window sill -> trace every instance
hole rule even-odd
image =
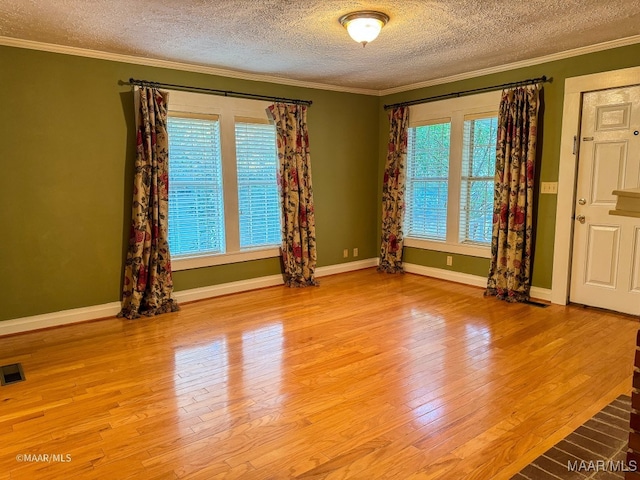
[[[179,257],[171,259],[172,271],[177,271],[221,265],[241,262],[276,257],[280,256],[280,251],[279,247],[269,247],[230,253],[201,256]]]
[[[413,238],[404,238],[404,246],[407,247],[452,253],[470,256],[486,258],[491,258],[491,250],[490,246],[484,246],[469,244],[456,244]]]

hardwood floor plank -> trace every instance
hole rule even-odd
[[[246,478],[257,478],[257,472],[248,462],[233,468],[224,462],[216,464],[207,466],[192,472],[187,473],[179,469],[176,478],[180,478],[192,480],[209,480],[213,478],[218,479],[230,480]]]
[[[27,381],[0,388],[0,480],[61,478],[230,479],[368,479],[445,478],[506,480],[616,397],[630,390],[636,334],[640,324],[631,317],[573,306],[540,308],[483,298],[481,289],[413,275],[385,275],[369,269],[323,278],[320,288],[294,289],[275,287],[186,304],[179,312],[135,320],[110,319],[0,338],[0,351],[5,363],[22,362]],[[69,463],[17,462],[18,454],[71,454]]]

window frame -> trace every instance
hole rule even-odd
[[[282,233],[282,209],[280,206],[280,190],[278,184],[278,170],[279,162],[277,148],[277,133],[274,122],[270,122],[266,119],[260,120],[253,118],[248,118],[236,116],[234,120],[234,133],[237,134],[238,125],[269,126],[269,130],[273,130],[274,134],[273,140],[274,152],[273,160],[275,161],[276,169],[273,177],[274,183],[266,182],[262,185],[268,185],[272,190],[275,186],[274,192],[278,201],[278,207],[277,211],[278,217],[278,223],[277,228],[274,234],[277,234],[278,242],[274,244],[267,243],[259,244],[242,247],[242,213],[239,205],[240,246],[241,251],[253,250],[263,248],[270,248],[274,245],[280,245]],[[238,184],[240,186],[240,176],[238,172],[239,168],[237,161],[238,148],[238,139],[236,135],[235,139],[236,151],[236,172]],[[240,187],[238,187],[237,196],[240,202]]]
[[[236,119],[241,119],[245,123],[252,118],[257,123],[273,123],[267,115],[267,108],[271,102],[172,90],[169,89],[168,116],[185,114],[217,116],[220,128],[220,140],[222,163],[222,174],[224,213],[224,228],[226,251],[222,253],[214,253],[172,256],[172,270],[176,271],[276,257],[280,256],[280,245],[266,246],[240,249],[240,226],[236,156],[235,125]]]
[[[445,182],[447,185],[447,207],[449,202],[448,198],[449,182],[450,174],[449,170],[450,166],[450,151],[451,145],[447,153],[447,177],[431,177],[421,178],[413,177],[409,174],[413,169],[411,163],[407,162],[406,175],[406,195],[415,189],[415,183],[411,185],[412,181],[426,186],[430,183],[441,183]],[[451,140],[451,118],[442,118],[432,119],[428,121],[420,122],[422,123],[414,128],[424,127],[428,127],[436,125],[449,125],[449,144]],[[418,240],[438,242],[446,241],[447,229],[448,207],[445,211],[445,239],[433,238],[429,238],[425,236],[409,237]],[[404,225],[405,229],[409,230],[407,223],[407,218],[413,210],[411,206],[407,203],[405,210]],[[411,139],[411,132],[409,132],[408,138]],[[412,143],[408,142],[408,148]]]
[[[219,215],[212,215],[209,225],[224,221],[224,190],[222,182],[222,164],[220,140],[220,123],[217,115],[209,115],[178,112],[173,112],[167,118],[167,132],[170,137],[172,132],[171,124],[177,120],[193,120],[211,123],[216,132],[218,152],[212,152],[212,182],[207,181],[200,183],[193,180],[178,179],[171,175],[174,169],[172,161],[169,162],[169,177],[170,181],[169,202],[169,218],[175,221],[176,217],[180,217],[180,212],[171,208],[174,195],[178,196],[182,186],[190,190],[197,186],[201,192],[211,191],[215,197],[215,212]],[[224,234],[218,249],[211,249],[178,254],[174,251],[175,258],[186,258],[196,255],[200,256],[222,254],[226,248]],[[169,243],[171,243],[171,233],[173,229],[169,228]],[[170,146],[169,153],[170,157],[173,150]]]
[[[468,114],[464,116],[463,131],[463,156],[461,164],[462,168],[460,181],[461,187],[459,218],[459,243],[466,245],[489,246],[491,241],[485,242],[475,241],[466,237],[463,226],[469,227],[471,223],[469,216],[470,209],[468,204],[470,195],[470,188],[471,184],[479,182],[487,184],[493,193],[495,182],[495,161],[493,169],[490,175],[473,175],[474,152],[469,155],[468,175],[464,175],[465,168],[465,158],[470,152],[466,151],[466,127],[468,122],[475,122],[479,120],[495,120],[495,133],[497,134],[497,112],[486,112],[481,114]],[[464,196],[462,193],[464,183],[467,183],[466,196],[466,202],[463,198]],[[493,213],[493,201],[488,206],[489,210],[488,214],[492,217]],[[473,150],[479,144],[475,143],[469,145]],[[495,158],[495,146],[492,152]],[[475,137],[475,125],[474,127],[474,139]]]
[[[501,97],[501,91],[495,91],[409,106],[409,128],[431,124],[440,119],[451,118],[448,194],[447,199],[447,232],[445,241],[430,240],[406,236],[404,238],[404,246],[414,248],[486,258],[491,258],[491,249],[490,245],[460,242],[460,224],[461,190],[464,124],[465,116],[474,115],[493,114],[497,116]],[[405,197],[405,202],[410,200]]]

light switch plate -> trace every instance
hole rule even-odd
[[[541,187],[540,192],[543,194],[557,194],[558,184],[557,182],[541,182]]]

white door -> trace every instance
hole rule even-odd
[[[609,211],[615,208],[616,198],[612,193],[613,189],[640,188],[640,86],[585,93],[583,100],[576,196],[570,301],[636,315],[640,314],[640,218],[610,215]]]

